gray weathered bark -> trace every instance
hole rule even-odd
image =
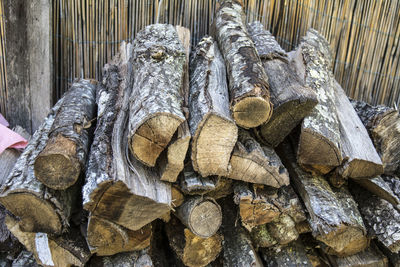
[[[12,263],[12,267],[18,267],[22,266],[27,267],[38,267],[39,265],[37,264],[35,259],[32,253],[28,251],[24,250],[14,259]]]
[[[138,251],[121,253],[114,255],[110,256],[98,257],[93,257],[88,265],[88,266],[93,267],[123,267],[127,266],[140,267],[154,267],[157,265],[153,265],[152,259],[148,254],[148,250]]]
[[[217,176],[203,177],[199,174],[194,171],[190,163],[185,167],[180,179],[180,188],[183,193],[191,195],[203,195],[216,189],[217,184],[219,179]]]
[[[204,37],[196,47],[191,63],[189,106],[190,115],[189,124],[192,136],[191,155],[192,162],[194,169],[204,177],[211,175],[227,175],[229,168],[229,164],[230,156],[236,142],[238,129],[230,114],[228,89],[226,79],[225,65],[216,43],[212,37]]]
[[[35,159],[34,168],[35,175],[39,181],[48,187],[58,190],[64,190],[76,183],[81,173],[85,166],[90,143],[91,134],[90,129],[92,120],[95,116],[95,107],[96,81],[91,81],[82,79],[74,82],[69,90],[65,95],[62,106],[58,110],[51,128],[46,146]]]
[[[129,130],[128,134],[129,148],[131,152],[137,160],[148,166],[155,166],[156,161],[160,154],[166,147],[180,124],[186,120],[182,110],[183,97],[181,91],[183,84],[184,67],[186,60],[185,50],[174,27],[168,24],[154,24],[146,27],[138,33],[133,44],[133,54],[130,60],[134,68],[132,89],[129,106]]]
[[[270,101],[268,77],[265,72],[253,42],[248,34],[245,22],[242,4],[234,0],[224,0],[220,2],[220,6],[216,13],[215,24],[217,40],[226,63],[229,83],[230,101],[232,114],[234,119],[238,125],[244,128],[254,128],[266,122],[271,118],[273,107]]]
[[[263,26],[260,22],[256,21],[248,25],[249,33],[254,43],[262,62],[269,81],[271,97],[271,101],[274,106],[274,111],[271,118],[267,123],[263,124],[255,130],[260,140],[267,145],[275,147],[292,131],[294,127],[301,123],[301,120],[308,115],[318,102],[316,94],[309,88],[304,85],[304,81],[297,76],[295,72],[289,64],[288,56],[268,30],[265,30]]]

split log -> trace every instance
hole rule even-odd
[[[64,96],[64,100],[55,117],[49,133],[47,144],[36,158],[34,164],[34,170],[36,178],[46,186],[58,190],[64,190],[76,183],[86,163],[87,156],[89,149],[91,134],[90,128],[92,120],[95,116],[95,107],[96,81],[85,80],[81,79],[74,82],[69,90]]]
[[[186,120],[182,111],[182,105],[183,97],[181,94],[181,88],[183,84],[184,67],[186,60],[185,51],[183,46],[179,39],[176,29],[172,25],[164,24],[153,24],[146,27],[136,35],[136,38],[133,44],[133,53],[131,61],[134,69],[132,77],[133,81],[129,107],[129,129],[127,139],[129,143],[129,149],[136,159],[148,166],[155,166],[156,161],[160,154],[167,146],[180,124]]]
[[[217,233],[212,236],[207,238],[203,238],[196,235],[192,233],[189,229],[184,227],[177,219],[172,219],[166,226],[166,231],[171,247],[176,254],[178,258],[182,261],[185,266],[196,267],[202,267],[212,262],[217,258],[220,253],[222,249],[222,236]]]
[[[302,221],[298,223],[296,223],[296,229],[299,234],[311,233],[312,231],[311,227],[308,221],[306,220],[307,221]]]
[[[178,187],[174,186],[171,187],[171,191],[172,203],[173,207],[178,207],[182,205],[185,199],[183,194]]]
[[[289,184],[289,176],[287,171],[273,149],[269,147],[260,145],[247,131],[240,129],[239,132],[238,141],[235,147],[230,161],[231,169],[227,177],[237,180],[253,183],[262,184],[278,188]]]
[[[238,266],[243,266],[262,267],[263,265],[261,260],[258,255],[253,246],[249,235],[247,231],[242,227],[238,224],[236,224],[237,214],[234,204],[231,199],[225,198],[222,203],[224,215],[221,230],[224,237],[223,248],[223,267]]]
[[[230,114],[229,103],[229,99],[224,61],[216,43],[212,37],[204,37],[196,47],[190,66],[191,71],[189,105],[190,116],[189,123],[191,133],[193,137],[191,148],[191,158],[194,169],[204,177],[211,175],[227,175],[229,170],[229,162],[231,154],[236,142],[238,129]]]
[[[18,221],[9,216],[6,219],[6,224],[8,228],[29,251],[32,252],[36,260],[40,265],[47,266],[84,266],[91,256],[85,240],[80,234],[79,230],[73,228],[67,233],[60,236],[49,235],[45,233],[39,233],[25,232],[22,230]]]
[[[263,249],[261,250],[261,254],[268,267],[282,266],[283,267],[294,267],[292,266],[301,267],[309,267],[313,266],[309,260],[307,256],[305,248],[303,244],[300,240],[298,240],[288,245],[283,247]]]
[[[183,224],[187,227],[195,234],[200,237],[207,238],[213,236],[221,226],[222,218],[222,214],[221,209],[217,202],[213,199],[206,197],[193,197],[187,199],[181,206],[177,208],[175,215],[180,219]]]
[[[361,178],[371,178],[383,173],[383,167],[382,162],[369,136],[367,131],[362,123],[353,107],[339,83],[335,80],[333,85],[336,98],[335,99],[335,103],[338,117],[341,136],[340,141],[342,153],[342,157],[344,161],[338,169],[339,174],[343,177],[356,179]]]
[[[282,187],[277,190],[277,196],[271,200],[273,204],[280,210],[280,212],[288,215],[292,218],[295,223],[300,223],[307,220],[306,213],[305,215],[305,210],[301,201],[297,194],[294,191],[292,186],[288,185]]]
[[[394,267],[400,267],[400,253],[394,253],[389,250],[384,246],[378,242],[376,244],[377,246],[383,254],[387,257],[390,264]]]
[[[217,200],[218,199],[224,198],[232,194],[233,192],[233,182],[231,179],[224,177],[220,176],[217,181],[214,190],[205,194],[204,196],[212,198]]]
[[[244,18],[243,8],[240,2],[233,0],[225,0],[220,2],[220,6],[216,13],[215,24],[217,40],[226,63],[229,83],[229,90],[231,110],[235,121],[238,125],[244,128],[253,128],[267,122],[270,118],[272,114],[273,106],[270,102],[269,86],[268,77],[266,74],[253,42],[248,34]]]
[[[267,145],[275,147],[284,140],[285,137],[299,124],[304,117],[308,115],[318,102],[316,94],[309,88],[304,85],[304,81],[298,77],[290,65],[288,56],[269,31],[264,29],[263,25],[257,21],[248,25],[248,30],[260,57],[269,80],[271,97],[271,101],[274,106],[274,111],[269,121],[256,129],[255,131],[260,140]]]
[[[203,195],[214,190],[215,190],[219,177],[217,176],[202,177],[201,175],[195,172],[190,162],[184,169],[183,173],[180,180],[180,188],[183,193],[190,195]]]
[[[154,267],[153,263],[151,259],[146,250],[141,251],[128,252],[116,254],[116,255],[100,257],[93,257],[90,262],[88,266],[93,267],[121,267],[125,266],[144,267]]]
[[[239,206],[239,212],[242,224],[249,231],[256,226],[265,224],[271,221],[280,215],[279,209],[274,205],[269,197],[267,192],[263,192],[262,190],[251,190],[248,184],[244,183],[235,183],[234,188],[234,200],[235,204]]]
[[[36,179],[34,172],[34,163],[36,158],[45,146],[48,140],[48,136],[56,115],[60,108],[63,104],[64,98],[61,98],[52,109],[43,123],[35,133],[24,151],[19,158],[10,174],[0,189],[0,203],[13,214],[21,219],[21,230],[31,232],[40,232],[60,234],[66,230],[69,224],[69,220],[78,197],[78,192],[79,188],[75,185],[63,191],[58,191],[45,187],[41,182]]]
[[[278,218],[273,219],[270,223],[267,224],[267,227],[268,231],[272,237],[276,240],[278,244],[283,245],[289,244],[291,242],[299,238],[299,233],[297,232],[296,225],[292,218],[288,215],[286,214],[282,214],[277,217]]]
[[[90,212],[90,216],[97,216],[131,230],[135,231],[170,211],[172,204],[170,185],[161,181],[159,173],[157,169],[146,167],[130,155],[125,139],[127,134],[128,110],[131,87],[129,83],[129,79],[132,68],[129,60],[132,50],[130,44],[123,43],[119,53],[110,64],[106,64],[104,68],[103,81],[99,84],[97,93],[98,113],[97,125],[89,159],[86,175],[86,182],[83,189],[83,208]]]
[[[12,263],[12,267],[24,266],[25,267],[38,267],[39,265],[37,264],[35,259],[32,253],[28,251],[24,250],[14,259]]]
[[[150,242],[152,234],[151,225],[147,225],[136,231],[133,231],[109,221],[96,216],[90,216],[87,231],[87,242],[92,254],[96,253],[99,256],[108,256],[123,252],[135,251],[144,249],[150,246]]]
[[[400,250],[400,212],[393,207],[389,202],[374,195],[369,193],[360,187],[353,186],[351,187],[352,193],[358,204],[359,209],[365,222],[370,235],[376,237],[379,242],[393,253],[398,253]]]
[[[367,129],[382,160],[384,168],[384,173],[390,175],[396,174],[400,175],[400,116],[397,110],[383,106],[372,106],[364,102],[351,100],[353,105],[361,120]]]
[[[385,182],[391,189],[395,196],[399,199],[400,199],[400,181],[399,177],[395,176],[383,175],[381,177]]]
[[[251,230],[250,235],[254,246],[257,250],[260,248],[265,248],[274,246],[277,242],[274,238],[269,232],[265,223],[262,225],[256,226]]]
[[[303,201],[310,216],[310,222],[313,236],[327,246],[327,253],[340,256],[344,256],[354,254],[366,248],[368,244],[368,240],[366,236],[366,230],[355,202],[345,187],[343,187],[339,190],[333,190],[322,176],[313,175],[302,170],[295,162],[294,152],[289,143],[284,143],[280,148],[280,154],[289,172],[292,179],[293,185]]]
[[[299,164],[303,167],[318,173],[325,174],[342,163],[342,158],[340,148],[340,131],[336,108],[334,101],[335,98],[333,86],[334,80],[331,68],[332,64],[331,52],[327,42],[317,31],[310,29],[302,40],[296,52],[292,54],[292,60],[300,77],[304,77],[305,82],[317,95],[318,103],[314,108],[309,115],[305,117],[301,126],[301,131],[297,156]]]
[[[391,184],[382,178],[382,177],[379,176],[372,179],[363,179],[353,180],[357,183],[363,187],[370,192],[383,199],[384,199],[390,203],[395,207],[399,207],[400,201],[399,197],[392,191]]]

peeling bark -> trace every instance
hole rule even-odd
[[[190,163],[184,168],[184,170],[180,180],[180,188],[183,193],[190,195],[203,195],[216,189],[217,184],[219,179],[217,176],[203,177],[199,174],[194,171]]]

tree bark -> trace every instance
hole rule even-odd
[[[373,194],[383,199],[384,199],[390,203],[395,207],[399,207],[400,201],[399,197],[393,192],[391,186],[390,181],[386,181],[381,177],[380,176],[370,179],[363,179],[353,180],[357,183]]]
[[[24,250],[13,260],[12,265],[14,267],[20,266],[29,267],[38,267],[39,265],[37,264],[35,259],[32,253],[25,250]]]
[[[129,107],[129,130],[128,134],[129,148],[134,157],[142,163],[148,166],[155,166],[156,161],[160,154],[166,147],[170,141],[178,127],[185,119],[182,109],[183,97],[181,93],[183,83],[184,67],[186,60],[185,51],[183,46],[174,27],[168,24],[153,24],[146,27],[138,33],[133,44],[133,53],[131,61],[134,69],[132,77],[133,81]]]
[[[161,181],[158,169],[146,167],[131,156],[124,138],[127,136],[128,109],[131,86],[129,79],[132,67],[129,61],[132,45],[124,43],[121,47],[119,55],[115,57],[112,63],[104,67],[103,81],[99,85],[97,93],[98,113],[98,121],[94,139],[91,149],[86,176],[86,183],[83,189],[83,207],[90,212],[90,216],[94,215],[134,231],[138,230],[155,219],[167,213],[172,208],[171,186]]]
[[[266,123],[255,129],[256,134],[263,143],[269,146],[275,147],[284,140],[285,137],[299,124],[304,117],[308,115],[318,102],[316,94],[309,88],[304,85],[304,81],[298,77],[290,65],[288,56],[268,30],[265,30],[263,26],[260,22],[256,21],[248,25],[249,33],[254,43],[262,62],[269,81],[271,97],[271,101],[274,106],[274,111],[270,120]]]
[[[189,107],[190,114],[189,125],[193,138],[191,148],[191,158],[194,169],[204,177],[211,175],[227,175],[229,168],[229,162],[231,154],[236,142],[238,129],[230,114],[229,105],[229,99],[224,60],[220,53],[217,45],[212,37],[204,37],[199,43],[195,49],[190,68],[191,70],[190,86]]]
[[[185,266],[196,267],[202,267],[207,265],[212,262],[217,258],[220,253],[222,249],[222,236],[217,233],[210,237],[206,238],[199,237],[191,232],[188,228],[186,228],[176,219],[169,222],[166,226],[166,231],[169,241],[171,247],[176,254],[178,258],[182,261]]]
[[[327,42],[320,34],[311,28],[302,40],[300,45],[296,52],[292,54],[292,64],[296,65],[296,70],[299,76],[304,78],[305,84],[309,86],[317,95],[318,103],[308,116],[305,117],[301,126],[301,131],[297,158],[300,165],[317,173],[325,174],[342,163],[342,158],[340,148],[340,131],[336,108],[334,101],[335,98],[333,89],[334,81],[331,68],[332,62],[331,53]]]
[[[230,179],[225,177],[219,176],[215,186],[215,189],[205,194],[204,196],[212,198],[217,200],[218,199],[224,198],[232,194],[233,192],[233,180]]]
[[[184,194],[193,195],[203,195],[216,189],[216,186],[218,182],[219,178],[218,176],[203,177],[199,174],[194,171],[190,163],[184,168],[184,170],[180,180],[180,188]]]
[[[216,18],[215,23],[217,40],[226,63],[229,83],[230,103],[232,114],[236,124],[244,128],[253,128],[267,122],[270,118],[272,114],[273,106],[270,102],[269,85],[268,79],[254,44],[249,35],[246,28],[242,4],[234,0],[225,0],[220,2],[220,6],[216,13]]]
[[[97,256],[92,258],[89,264],[90,267],[120,267],[124,266],[145,267],[154,267],[152,260],[145,249],[144,251],[138,251],[121,253],[114,255],[110,256],[98,257]]]
[[[388,259],[389,263],[391,264],[390,266],[396,267],[400,267],[400,254],[398,253],[394,253],[389,250],[384,246],[378,242],[376,244],[378,247]]]
[[[216,203],[214,199],[209,198],[197,197],[193,197],[185,200],[185,201],[181,206],[177,208],[175,215],[179,218],[184,225],[189,228],[192,232],[198,236],[203,238],[207,238],[213,236],[217,232],[221,225],[222,219],[222,214],[220,206]]]
[[[49,133],[47,144],[36,158],[34,164],[34,172],[38,180],[48,187],[57,190],[64,190],[75,184],[85,166],[91,137],[91,133],[90,129],[92,120],[95,116],[95,104],[96,82],[82,79],[74,82],[68,92],[65,94],[63,103],[56,115]]]
[[[298,239],[299,235],[296,228],[296,224],[290,216],[286,214],[281,214],[276,218],[271,221],[271,222],[267,224],[267,227],[268,231],[272,237],[276,240],[278,244],[282,245],[286,245],[295,240]]]
[[[396,174],[400,176],[400,116],[397,110],[383,106],[372,106],[364,102],[351,100],[353,105],[361,120],[367,129],[380,156],[382,160],[384,168],[384,173],[388,175]]]
[[[260,248],[264,248],[271,247],[277,244],[277,242],[275,239],[269,232],[266,223],[262,225],[256,226],[251,230],[250,235],[253,244],[256,250]]]
[[[235,147],[230,161],[231,169],[227,177],[237,180],[253,183],[262,184],[277,188],[289,184],[289,176],[287,171],[273,149],[269,147],[260,145],[247,131],[240,129],[239,132],[238,141]]]

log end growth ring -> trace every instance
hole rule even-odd
[[[204,238],[208,238],[216,233],[220,227],[222,222],[221,209],[219,205],[215,201],[207,200],[200,203],[195,207],[193,209],[190,215],[189,221],[190,225],[190,229],[197,235]]]
[[[259,126],[264,123],[268,122],[272,114],[273,107],[271,103],[265,99],[261,97],[245,97],[234,104],[233,109],[233,117],[236,123],[240,126],[247,129],[252,128]]]

